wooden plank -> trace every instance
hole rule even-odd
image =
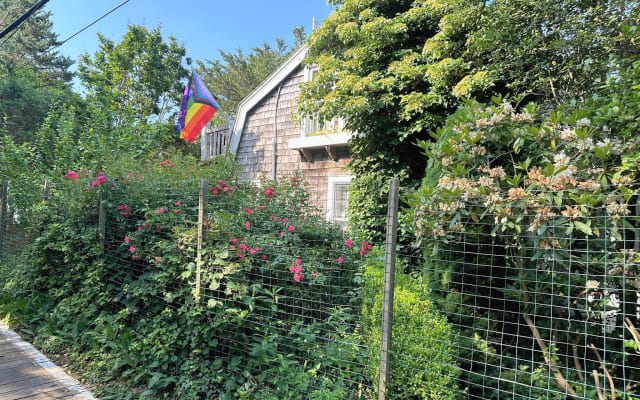
[[[9,393],[19,387],[35,387],[42,384],[50,383],[52,382],[50,374],[44,374],[26,375],[22,374],[12,375],[13,379],[9,382],[4,383],[0,385],[0,398],[2,398],[4,394]]]
[[[2,258],[2,254],[4,245],[5,227],[5,221],[7,214],[7,209],[8,187],[8,181],[4,180],[1,187],[0,192],[0,259]]]
[[[44,393],[48,391],[58,389],[59,387],[56,381],[50,380],[39,384],[33,385],[26,384],[14,387],[14,389],[8,392],[0,393],[0,400],[15,400],[28,398],[32,398],[40,393]]]
[[[390,180],[388,202],[387,224],[385,258],[385,263],[382,320],[379,376],[378,395],[378,400],[386,400],[386,383],[389,379],[391,375],[391,360],[390,355],[392,344],[393,311],[394,301],[395,279],[395,266],[397,235],[398,214],[399,200],[399,181],[396,177]]]
[[[203,264],[202,253],[203,240],[205,239],[206,232],[204,228],[204,221],[206,217],[207,196],[208,192],[208,185],[206,180],[202,179],[200,182],[198,218],[197,243],[196,276],[196,280],[195,297],[196,301],[200,301],[201,279],[201,269]]]
[[[80,399],[84,397],[79,397],[77,392],[62,387],[58,387],[50,390],[43,391],[27,397],[21,398],[18,400],[40,400],[63,399],[70,399],[75,398]]]
[[[91,394],[82,388],[80,384],[29,344],[23,341],[20,337],[5,326],[0,324],[0,343],[2,347],[2,352],[0,358],[0,400],[15,400],[66,399],[79,398],[96,400]]]
[[[99,194],[99,243],[100,247],[104,250],[105,241],[106,225],[106,216],[105,197],[104,192],[101,190]]]

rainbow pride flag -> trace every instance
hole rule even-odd
[[[199,134],[203,127],[207,124],[219,107],[215,100],[196,73],[192,72],[189,82],[185,89],[181,105],[178,122],[176,128],[176,132],[180,133],[180,137],[192,143],[193,143]]]

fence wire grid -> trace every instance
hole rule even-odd
[[[210,362],[213,375],[220,367],[253,371],[236,388],[259,397],[278,393],[286,370],[314,371],[307,393],[300,393],[298,399],[331,393],[347,399],[378,399],[383,311],[385,307],[385,259],[395,259],[389,374],[386,378],[386,399],[640,399],[640,290],[638,262],[640,238],[635,195],[596,206],[584,204],[570,212],[525,208],[517,220],[503,210],[490,209],[482,199],[466,199],[461,206],[459,195],[430,200],[436,208],[414,217],[415,232],[409,235],[404,225],[397,246],[385,252],[386,240],[358,237],[337,225],[325,222],[327,193],[294,187],[284,194],[266,184],[239,184],[211,178],[202,192],[196,179],[173,188],[171,182],[157,183],[135,193],[122,189],[87,193],[93,197],[92,210],[79,218],[79,224],[90,224],[104,250],[105,284],[112,296],[114,307],[130,316],[132,325],[151,314],[202,304],[206,311],[202,318],[217,330],[204,358]],[[7,207],[0,229],[1,263],[11,265],[22,247],[38,236],[38,230]],[[413,189],[399,188],[401,201],[414,195]],[[104,207],[104,229],[100,225],[100,201]],[[207,398],[226,398],[221,389]],[[557,191],[534,196],[563,197]],[[50,196],[62,196],[63,188],[54,189]],[[46,192],[41,184],[37,189],[41,201]],[[436,214],[437,204],[448,205]],[[376,219],[385,220],[389,215],[376,215]]]

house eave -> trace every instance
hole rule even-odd
[[[288,142],[288,148],[294,150],[306,150],[326,148],[327,146],[334,147],[347,147],[349,139],[352,137],[352,133],[343,132],[343,133],[321,135],[315,136],[310,136],[291,139]]]

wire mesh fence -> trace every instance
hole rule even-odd
[[[432,299],[456,335],[452,355],[460,369],[459,391],[465,398],[476,399],[500,398],[593,399],[636,398],[640,382],[640,338],[638,334],[640,290],[638,275],[638,222],[634,187],[612,185],[584,193],[569,190],[539,191],[511,190],[507,193],[488,191],[486,196],[465,196],[462,190],[434,193],[424,205],[416,208],[418,232],[422,253],[411,254],[412,249],[405,249],[405,272],[413,272],[430,291]]]
[[[23,181],[19,182],[0,175],[0,273],[4,275],[15,274],[15,269],[19,268],[23,263],[26,247],[35,240],[39,233],[35,220],[38,207],[49,194],[49,185],[46,181],[35,182]],[[0,292],[4,289],[0,287]]]
[[[637,255],[640,240],[633,193],[626,197],[614,193],[608,201],[580,204],[579,198],[560,204],[556,198],[570,199],[570,193],[538,192],[517,199],[523,207],[489,207],[485,198],[461,198],[459,194],[432,196],[413,217],[415,232],[403,225],[398,245],[358,238],[340,226],[326,222],[326,211],[317,199],[344,198],[343,193],[328,196],[291,181],[283,185],[268,182],[258,185],[211,177],[203,188],[198,179],[166,180],[137,186],[121,181],[95,187],[72,188],[70,180],[52,188],[46,204],[95,240],[100,268],[88,275],[78,266],[79,279],[94,279],[104,303],[146,341],[158,341],[153,354],[144,354],[143,361],[123,361],[123,370],[147,362],[149,380],[155,372],[175,375],[191,362],[207,366],[212,388],[205,398],[222,398],[232,391],[254,398],[449,399],[564,399],[634,399],[640,388],[640,302]],[[159,333],[146,330],[152,321],[164,324],[190,323],[194,333],[187,339],[172,336],[171,328]],[[1,248],[20,249],[7,221],[21,219],[5,216]],[[69,189],[86,198],[75,211],[65,207]],[[85,329],[109,323],[108,319],[83,322]],[[172,383],[178,396],[189,389],[184,382]],[[400,188],[400,200],[415,196],[415,190]],[[21,238],[37,236],[38,227],[32,226]],[[378,397],[379,380],[384,380],[385,397]],[[383,219],[398,217],[392,206],[390,215],[374,216]],[[1,259],[7,264],[10,252],[3,251]]]
[[[155,302],[176,309],[186,304],[204,306],[205,325],[214,325],[215,334],[210,336],[206,359],[215,366],[247,371],[250,378],[227,384],[237,389],[263,393],[255,398],[282,391],[282,383],[312,370],[313,380],[308,386],[317,395],[339,391],[349,398],[362,398],[373,391],[372,382],[359,358],[365,351],[365,343],[354,333],[360,308],[359,270],[349,242],[340,227],[326,222],[313,197],[294,184],[287,189],[226,182],[217,178],[210,183],[194,181],[176,190],[160,182],[147,189],[151,194],[110,191],[103,196],[106,219],[104,234],[104,256],[110,269],[106,276],[114,294],[130,314],[146,314],[144,308]],[[155,297],[152,302],[145,299],[144,288]],[[149,286],[161,287],[162,291],[150,290]]]

